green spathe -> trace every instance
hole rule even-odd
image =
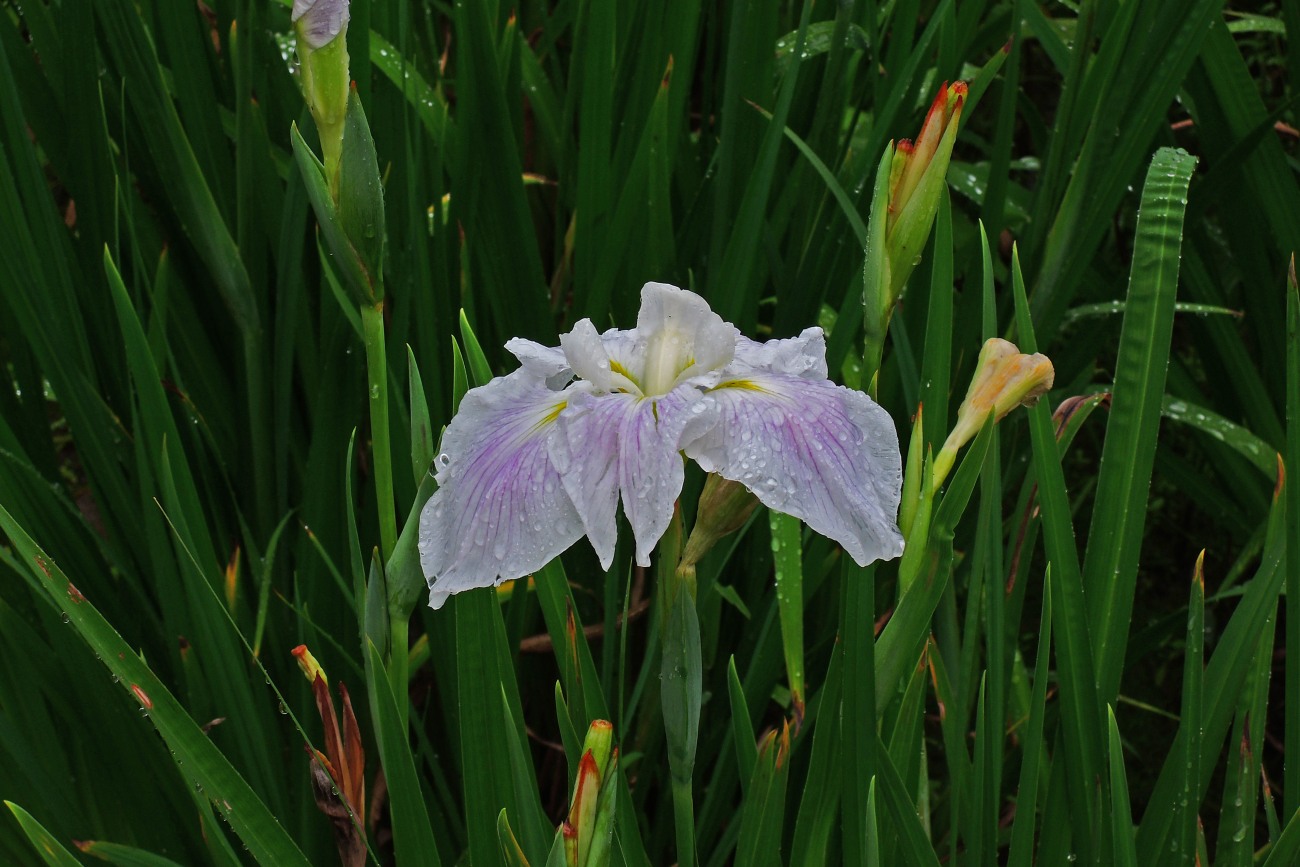
[[[347,0],[298,0],[294,7],[293,18],[299,41],[298,54],[304,97],[317,125],[320,136],[327,179],[332,195],[337,195],[339,165],[349,100],[349,57],[346,44],[348,9]]]

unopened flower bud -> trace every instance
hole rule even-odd
[[[309,683],[314,683],[316,677],[320,676],[328,687],[328,678],[323,669],[309,650],[306,645],[299,645],[290,652],[295,658],[301,671],[302,671]]]
[[[617,764],[617,751],[613,746],[613,725],[606,720],[596,720],[591,723],[584,743],[569,814],[559,831],[563,839],[566,867],[582,867],[607,863],[607,852],[612,834],[615,796],[613,787],[609,784]]]
[[[759,504],[757,498],[741,484],[711,473],[707,477],[697,507],[696,520],[680,561],[679,569],[696,565],[716,542],[743,527]]]
[[[348,0],[294,0],[291,17],[301,39],[305,41],[312,51],[322,48],[344,32],[350,18],[350,6]]]
[[[1030,406],[1053,386],[1054,371],[1051,361],[1044,355],[1037,353],[1030,355],[1021,353],[1014,344],[999,338],[990,338],[981,350],[976,371],[964,400],[958,410],[957,422],[936,459],[933,485],[937,488],[947,476],[958,450],[973,438],[992,413],[995,424],[1013,409],[1021,405]]]
[[[899,141],[892,162],[886,240],[890,270],[890,301],[896,300],[917,262],[931,230],[946,181],[947,171],[967,91],[967,83],[959,81],[949,85],[945,82],[931,106],[920,134],[914,142]]]
[[[348,103],[350,78],[346,36],[350,13],[348,0],[294,0],[292,16],[299,42],[297,49],[300,65],[304,96],[317,126],[321,141],[325,168],[331,191],[337,195],[337,175]]]

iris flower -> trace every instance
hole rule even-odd
[[[435,461],[437,488],[421,515],[419,550],[435,609],[453,593],[527,576],[587,535],[604,569],[613,563],[619,500],[634,536],[636,562],[643,567],[670,522],[684,479],[683,454],[707,471],[742,484],[770,509],[792,515],[839,543],[859,565],[900,555],[904,546],[896,521],[902,480],[897,432],[888,413],[866,396],[828,381],[823,332],[811,327],[795,338],[755,343],[712,311],[700,295],[665,284],[647,283],[635,329],[598,332],[590,320],[582,320],[553,348],[515,337],[505,345],[523,366],[467,393],[443,438],[443,452]]]

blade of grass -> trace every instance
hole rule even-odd
[[[401,862],[436,867],[442,863],[428,820],[428,814],[404,724],[404,715],[400,713],[382,657],[373,642],[367,641],[366,671],[371,713],[375,728],[375,735],[389,792],[389,813],[392,823],[394,851]]]
[[[1186,633],[1180,726],[1186,726],[1187,732],[1199,732],[1203,708],[1205,595],[1203,565],[1205,555],[1203,550],[1198,557],[1194,568]],[[1195,857],[1199,807],[1199,780],[1203,746],[1198,737],[1187,737],[1182,744],[1184,776],[1179,801],[1174,854],[1179,864],[1192,864]]]
[[[1026,240],[1026,249],[1043,252],[1033,299],[1034,321],[1048,339],[1055,334],[1060,320],[1084,274],[1082,263],[1092,256],[1109,226],[1109,216],[1120,202],[1182,80],[1198,54],[1224,4],[1221,0],[1198,0],[1181,8],[1179,16],[1169,16],[1159,4],[1120,8],[1124,14],[1112,14],[1096,63],[1089,64],[1089,52],[1073,52],[1074,74],[1086,68],[1089,74],[1075,76],[1066,87],[1077,106],[1063,107],[1057,115],[1086,136],[1079,137],[1074,133],[1056,134],[1042,182],[1044,189],[1054,190],[1039,201],[1053,201],[1065,177],[1070,181],[1058,207],[1048,206],[1057,215],[1044,239],[1037,228]],[[1155,69],[1140,59],[1158,54],[1165,60]],[[1088,30],[1081,30],[1075,40],[1089,39]],[[1089,19],[1096,7],[1084,7]],[[1081,142],[1076,152],[1073,142]]]
[[[63,613],[118,680],[124,690],[141,707],[185,771],[202,789],[255,857],[267,862],[288,865],[309,863],[266,806],[147,665],[68,579],[56,563],[32,541],[10,513],[0,504],[0,528],[10,540],[29,571],[28,581],[48,604]]]
[[[1300,813],[1294,813],[1288,822],[1280,837],[1270,849],[1262,867],[1283,867],[1294,862],[1295,858],[1300,854]]]
[[[733,744],[736,750],[737,762],[742,790],[742,796],[746,795],[758,755],[758,747],[749,723],[750,715],[743,689],[736,671],[734,655],[729,660],[727,673],[729,698],[731,705],[731,718],[733,733]]]
[[[1229,731],[1237,704],[1237,697],[1245,684],[1260,636],[1276,605],[1285,577],[1285,509],[1283,480],[1279,478],[1281,486],[1275,492],[1264,548],[1256,574],[1252,577],[1219,640],[1205,672],[1201,726],[1194,734],[1181,726],[1154,787],[1138,830],[1138,863],[1151,863],[1168,852],[1184,771],[1181,764],[1184,738],[1200,736],[1202,754],[1217,754]],[[1198,798],[1203,796],[1209,784],[1211,768],[1203,764],[1197,784]]]
[[[786,781],[788,776],[790,743],[788,722],[780,733],[770,730],[758,746],[758,753],[742,810],[740,831],[736,849],[735,867],[757,867],[782,864],[781,847]]]
[[[837,816],[842,789],[833,784],[835,769],[840,761],[843,738],[841,718],[837,718],[835,711],[842,705],[842,653],[832,653],[823,684],[816,697],[816,720],[814,724],[812,749],[790,848],[792,867],[819,867],[828,863],[831,835]],[[875,835],[868,826],[864,831],[869,846]],[[869,819],[871,807],[867,805],[864,823]]]
[[[39,822],[20,806],[6,799],[5,803],[20,825],[33,847],[49,867],[78,867],[79,863],[75,857],[51,834]]]
[[[80,841],[77,845],[80,851],[122,867],[181,867],[178,862],[134,847],[104,841]]]
[[[1021,767],[1016,797],[1016,812],[1012,827],[1007,863],[1008,867],[1029,867],[1033,864],[1034,832],[1036,824],[1040,763],[1044,755],[1043,733],[1048,682],[1052,624],[1051,582],[1044,581],[1042,610],[1033,684],[1025,730],[1021,736],[1022,750]]]
[[[879,759],[879,780],[884,802],[901,840],[906,863],[923,867],[939,867],[940,863],[917,815],[916,808],[907,793],[907,789],[883,743],[878,741],[877,752]]]
[[[804,674],[804,639],[803,635],[804,605],[801,522],[796,518],[776,512],[769,511],[778,608],[780,618],[787,675],[794,710],[796,733],[801,725],[805,699]]]
[[[1137,867],[1133,822],[1130,804],[1122,745],[1113,709],[1108,707],[1107,714],[1109,738],[1109,761],[1111,797],[1111,832],[1113,845],[1112,862],[1117,867]]]
[[[453,178],[461,179],[452,195],[452,210],[464,227],[465,249],[475,297],[485,300],[492,313],[495,334],[539,338],[548,337],[552,327],[541,260],[521,181],[522,171],[506,86],[497,62],[492,10],[486,3],[457,4],[454,13],[455,40],[460,52],[456,72],[458,133]],[[481,165],[493,165],[493,172],[480,171]],[[513,254],[502,256],[498,252],[509,249]]]
[[[702,677],[700,651],[700,634],[694,599],[686,587],[679,587],[673,598],[664,636],[660,691],[671,778],[673,812],[677,844],[677,862],[684,867],[693,867],[697,859],[692,784],[696,759],[702,698]]]
[[[1286,581],[1286,652],[1284,698],[1285,705],[1283,804],[1284,815],[1300,815],[1300,484],[1292,483],[1286,491],[1286,508],[1289,516],[1286,549],[1288,567]],[[1297,280],[1294,253],[1290,261],[1287,282],[1286,428],[1285,463],[1293,475],[1300,472],[1300,284]],[[1288,822],[1288,832],[1296,823],[1294,818]]]
[[[798,34],[790,68],[782,79],[771,124],[765,132],[735,217],[735,221],[721,256],[714,260],[721,264],[711,282],[713,288],[709,294],[718,313],[744,330],[751,330],[756,320],[756,305],[745,303],[745,299],[757,296],[759,245],[764,234],[762,228],[776,174],[780,144],[793,103],[813,3],[809,0],[802,5]]]
[[[849,684],[847,690],[841,687],[839,739],[842,760],[839,780],[844,864],[853,867],[866,863],[873,839],[867,831],[869,786],[877,773],[876,740],[874,736],[883,708],[877,703],[890,701],[904,668],[901,664],[882,699],[878,668],[877,655],[874,635],[876,567],[862,569],[845,557],[841,565],[840,590],[843,602],[839,628],[840,651],[843,655],[843,682]],[[828,787],[835,784],[827,780]]]
[[[1090,830],[1098,827],[1094,807],[1094,769],[1101,767],[1103,751],[1101,735],[1105,728],[1098,696],[1086,607],[1069,506],[1052,417],[1044,400],[1028,410],[1035,472],[1038,478],[1043,537],[1049,563],[1058,666],[1061,681],[1062,719],[1061,739],[1065,753],[1072,827],[1086,829],[1075,835],[1076,842],[1090,857],[1089,847],[1096,844]],[[1012,248],[1012,280],[1020,349],[1029,354],[1038,350],[1030,316],[1017,252]]]

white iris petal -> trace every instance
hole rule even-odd
[[[694,293],[654,282],[644,287],[637,329],[599,333],[588,319],[580,321],[556,349],[515,338],[506,345],[523,363],[521,370],[468,393],[444,440],[447,465],[438,469],[439,489],[421,514],[420,551],[435,608],[451,593],[522,576],[538,569],[585,533],[606,570],[613,564],[619,502],[634,532],[636,561],[643,566],[668,525],[683,482],[683,453],[708,470],[743,484],[770,508],[796,516],[840,544],[860,564],[900,555],[903,543],[896,522],[901,483],[901,463],[897,435],[888,414],[865,395],[828,381],[822,330],[809,328],[796,338],[759,343],[743,337]]]

